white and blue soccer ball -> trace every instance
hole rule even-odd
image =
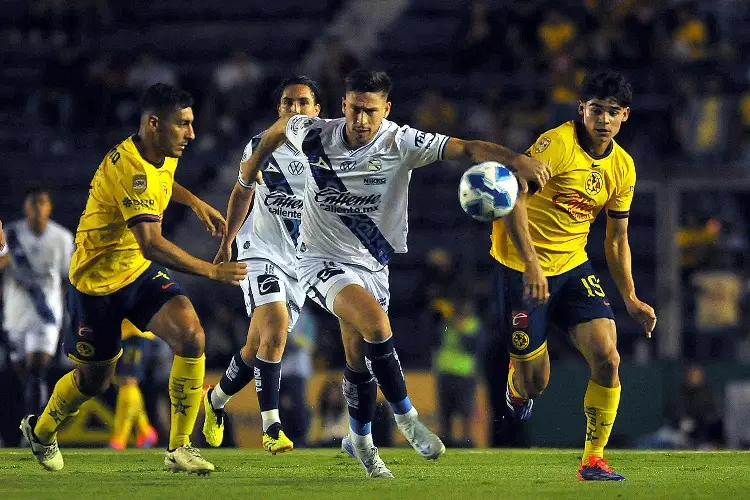
[[[459,189],[459,200],[464,211],[474,219],[485,222],[506,216],[513,210],[518,196],[518,183],[514,175],[506,166],[494,161],[487,161],[473,166],[464,173],[461,179]]]

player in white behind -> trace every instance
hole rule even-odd
[[[0,269],[4,269],[3,282],[4,315],[3,326],[8,333],[11,349],[11,360],[24,383],[24,414],[37,413],[45,406],[48,397],[47,370],[56,351],[63,319],[63,279],[67,279],[69,264],[73,249],[73,236],[71,232],[50,219],[52,208],[50,193],[43,188],[30,188],[25,192],[23,209],[25,218],[8,224],[4,229],[7,253],[0,257]]]
[[[393,343],[392,332],[387,313],[389,301],[388,263],[393,253],[406,253],[407,215],[407,193],[411,170],[442,160],[497,161],[515,170],[525,190],[526,179],[545,184],[551,173],[546,165],[496,144],[480,141],[468,141],[420,131],[385,120],[392,108],[388,98],[392,83],[386,73],[360,69],[347,76],[342,108],[345,117],[327,121],[300,115],[283,117],[268,129],[250,158],[242,164],[241,182],[249,185],[274,150],[287,140],[306,156],[310,166],[307,177],[301,233],[298,243],[297,275],[309,295],[339,319],[347,362],[343,383],[350,414],[349,438],[344,444],[360,461],[369,477],[393,477],[374,447],[370,430],[375,410],[377,384],[393,410],[399,429],[418,453],[427,458],[437,459],[446,449],[440,439],[423,425],[409,399],[403,374]]]
[[[231,260],[231,243],[236,239],[238,260],[247,264],[249,273],[241,282],[250,323],[246,343],[233,357],[224,375],[216,386],[207,388],[204,399],[206,414],[203,431],[209,446],[219,446],[223,440],[224,407],[232,396],[254,379],[262,420],[262,446],[272,454],[291,450],[294,444],[284,433],[279,416],[281,361],[289,331],[294,327],[306,296],[295,270],[295,251],[301,222],[305,179],[309,167],[305,156],[289,144],[282,144],[273,153],[260,171],[257,181],[246,183],[240,177],[230,197],[228,213],[232,222],[215,258],[215,263]],[[315,82],[306,77],[293,77],[283,81],[274,94],[278,114],[298,114],[316,117],[320,111],[320,92]],[[248,143],[244,152],[243,161],[249,158],[263,134],[259,134]],[[247,208],[254,198],[254,204],[247,219]]]

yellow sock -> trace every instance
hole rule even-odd
[[[621,387],[607,388],[599,385],[592,381],[589,381],[584,400],[584,410],[587,422],[585,446],[583,456],[583,462],[587,463],[588,457],[593,456],[603,457],[604,449],[607,443],[615,420],[620,398]]]
[[[516,388],[515,384],[513,380],[513,376],[515,372],[515,367],[513,363],[511,363],[509,368],[508,377],[508,382],[510,389],[511,395],[516,398],[523,399],[528,399],[521,395],[520,392]]]
[[[142,402],[139,398],[140,392],[137,385],[129,384],[124,384],[119,389],[116,403],[113,430],[112,441],[126,445],[131,435],[133,423],[139,413]]]
[[[194,427],[201,401],[203,383],[205,371],[205,354],[198,358],[185,358],[175,354],[169,380],[169,393],[172,407],[169,443],[169,449],[171,450],[190,443],[190,436]]]
[[[137,391],[137,395],[139,402],[139,411],[135,417],[135,421],[136,431],[138,435],[143,434],[149,431],[151,427],[141,390],[138,386],[134,386]]]
[[[77,412],[81,405],[92,397],[82,393],[77,384],[74,377],[75,369],[62,377],[56,384],[48,402],[44,410],[39,416],[33,432],[42,443],[49,443],[55,440],[59,428],[65,420]]]

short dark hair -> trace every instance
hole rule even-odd
[[[346,92],[378,92],[382,93],[387,97],[392,89],[392,83],[391,79],[387,73],[383,71],[374,71],[363,68],[359,68],[348,74],[345,78],[345,86]]]
[[[34,185],[35,186],[30,186],[25,189],[23,199],[25,200],[30,197],[35,197],[42,194],[47,194],[51,199],[51,191],[47,188],[42,186]]]
[[[308,87],[313,95],[315,104],[321,104],[321,92],[317,83],[308,76],[301,75],[287,78],[280,83],[275,89],[273,93],[274,104],[278,106],[284,91],[287,87],[294,85],[303,85]]]
[[[586,76],[582,83],[580,95],[582,101],[585,102],[591,99],[603,99],[612,98],[620,105],[624,107],[630,106],[633,96],[633,92],[632,87],[624,75],[615,71],[605,70],[593,73]]]
[[[152,113],[158,116],[163,116],[171,113],[177,110],[193,106],[194,102],[193,96],[189,92],[172,85],[162,83],[158,83],[149,87],[144,94],[141,101],[141,114],[147,114]]]

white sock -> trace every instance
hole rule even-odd
[[[212,391],[210,396],[211,404],[214,409],[222,409],[228,402],[232,397],[232,395],[228,395],[221,389],[220,384],[216,384]]]
[[[349,435],[352,442],[355,448],[369,448],[373,446],[372,434],[370,433],[364,436],[360,435],[356,433],[350,428]]]
[[[271,409],[273,410],[268,410],[261,412],[263,433],[267,431],[269,427],[275,423],[280,423],[279,410],[277,409]]]
[[[413,406],[407,413],[403,414],[394,414],[395,420],[398,426],[400,426],[413,421],[417,419],[418,413],[416,409]]]

